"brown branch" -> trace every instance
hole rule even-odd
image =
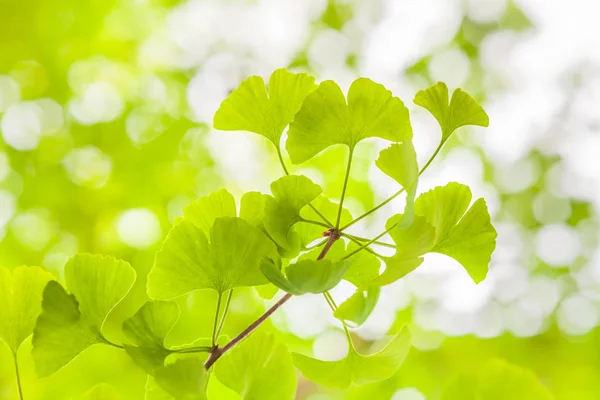
[[[238,344],[252,333],[256,329],[278,309],[292,297],[292,294],[288,293],[278,301],[255,321],[243,331],[221,348],[217,345],[213,346],[210,351],[209,356],[204,365],[205,369],[207,370],[224,354]],[[331,228],[323,234],[328,237],[328,240],[317,258],[317,261],[323,259],[335,241],[337,241],[340,237],[340,232]]]

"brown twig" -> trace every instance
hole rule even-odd
[[[217,345],[213,346],[210,351],[209,356],[204,365],[205,369],[208,370],[221,356],[234,347],[247,337],[256,329],[278,309],[292,297],[293,295],[288,293],[278,301],[255,321],[243,331],[234,338],[222,348]],[[332,228],[323,233],[323,235],[328,237],[328,240],[316,260],[320,260],[324,258],[331,247],[340,237],[340,232]]]

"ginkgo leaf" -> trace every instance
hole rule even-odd
[[[221,383],[238,393],[242,400],[260,399],[265,400],[279,400],[294,399],[296,391],[296,375],[292,358],[285,345],[277,342],[272,334],[258,333],[252,335],[239,345],[223,356],[215,365],[215,375]]]
[[[467,125],[473,125],[485,127],[489,126],[489,117],[481,106],[470,96],[465,92],[460,89],[456,89],[453,93],[450,102],[448,100],[449,94],[447,85],[443,82],[440,82],[427,89],[419,91],[414,98],[414,103],[428,110],[436,119],[440,125],[442,130],[442,142],[446,141],[454,131],[460,127]]]
[[[348,102],[338,85],[332,81],[323,81],[317,89],[308,95],[289,127],[286,148],[293,163],[297,164],[307,161],[328,147],[337,144],[347,145],[352,150],[361,140],[373,137],[399,142],[412,138],[412,132],[408,112],[402,101],[383,86],[365,78],[359,78],[352,83],[348,92]]]
[[[407,355],[410,348],[410,337],[407,329],[403,328],[384,349],[377,353],[367,356],[357,353],[351,345],[348,354],[344,359],[336,361],[323,361],[295,353],[293,355],[295,365],[306,378],[322,386],[344,390],[352,386],[357,386],[385,380],[391,377],[397,372]]]
[[[185,218],[181,220],[172,228],[157,255],[154,266],[148,277],[148,295],[155,299],[170,299],[198,289],[210,288],[223,293],[236,287],[261,285],[269,282],[260,271],[259,263],[265,256],[276,261],[278,257],[276,247],[261,231],[241,218],[222,217],[216,219],[210,231],[210,242],[199,227]]]
[[[123,331],[126,335],[135,345],[124,345],[125,349],[135,362],[143,368],[149,373],[152,373],[155,368],[164,365],[165,358],[171,353],[164,345],[165,338],[178,320],[180,312],[178,305],[174,302],[166,301],[151,301],[145,303],[133,316],[123,322]]]
[[[283,275],[278,265],[269,259],[265,259],[261,265],[261,270],[266,277],[275,285],[285,291],[294,295],[299,295],[307,293],[319,294],[329,290],[336,286],[342,280],[349,264],[344,261],[334,262],[328,259],[318,260],[320,261],[304,259],[288,266],[285,270],[286,276]]]
[[[125,296],[133,285],[136,275],[132,267],[124,261],[104,256],[85,254],[78,254],[71,258],[65,266],[65,280],[72,294],[68,294],[57,281],[49,281],[43,292],[42,309],[34,330],[32,353],[38,375],[47,376],[55,372],[67,364],[80,353],[94,344],[107,342],[102,333],[102,327],[109,313]]]
[[[493,359],[474,371],[462,372],[444,391],[440,400],[476,400],[480,399],[491,400],[550,400],[554,398],[552,394],[538,379],[532,371],[526,369],[499,359]]]
[[[253,76],[247,79],[222,102],[214,117],[214,128],[221,130],[243,130],[257,133],[269,139],[279,149],[281,135],[299,109],[305,97],[316,88],[313,77],[303,73],[296,74],[283,69],[278,69],[271,75],[268,86],[268,94],[263,77]]]
[[[486,277],[491,256],[495,248],[497,234],[491,223],[485,200],[481,198],[475,201],[467,212],[472,196],[470,190],[467,186],[456,183],[450,183],[445,186],[435,188],[421,195],[415,203],[415,213],[425,218],[429,224],[435,228],[435,237],[433,245],[430,251],[447,255],[458,261],[466,270],[473,280],[477,283],[481,282]]]
[[[32,334],[36,320],[41,311],[42,292],[48,281],[53,279],[53,275],[37,267],[18,267],[11,272],[5,268],[0,268],[0,315],[0,339],[6,343],[13,354],[16,354],[23,341]]]
[[[339,319],[352,322],[357,326],[362,325],[367,319],[372,312],[379,298],[380,288],[375,285],[371,285],[364,290],[359,288],[354,294],[343,302],[334,312],[334,316]]]
[[[271,196],[257,192],[247,192],[242,197],[240,203],[240,208],[239,217],[245,220],[252,225],[262,230],[264,226],[263,222],[265,205],[267,200]]]
[[[393,144],[380,152],[376,165],[380,170],[400,184],[406,191],[407,195],[404,213],[405,218],[402,225],[398,228],[403,228],[411,223],[414,215],[414,201],[415,199],[419,174],[416,153],[411,140],[406,140],[400,144]]]
[[[369,285],[371,281],[378,277],[381,264],[377,257],[366,251],[361,251],[346,260],[348,267],[345,275],[344,280],[348,281],[357,287],[362,288]],[[355,242],[350,242],[347,247],[346,254],[352,253],[354,251],[359,247]]]
[[[301,209],[306,206],[322,192],[321,188],[306,177],[301,175],[289,175],[281,178],[275,181],[271,184],[271,190],[274,197],[266,199],[264,214],[264,227],[271,238],[280,246],[288,250],[299,250],[300,246],[300,238],[297,232],[292,229],[294,225],[302,220],[300,213]]]
[[[102,383],[95,386],[84,394],[81,398],[81,400],[120,400],[121,398],[119,394],[115,388],[105,383]]]
[[[207,196],[201,197],[192,202],[183,209],[184,218],[194,223],[207,237],[216,218],[223,217],[236,217],[236,206],[234,196],[224,189],[211,193]]]
[[[208,380],[208,374],[203,365],[203,361],[196,357],[191,358],[178,359],[173,363],[156,369],[154,378],[157,385],[163,390],[172,396],[177,400],[207,400],[206,391]]]

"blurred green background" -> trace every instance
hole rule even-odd
[[[214,132],[211,119],[222,99],[246,77],[257,74],[267,77],[279,67],[312,73],[320,80],[334,79],[345,89],[356,77],[365,76],[385,85],[409,107],[421,166],[435,148],[438,136],[434,119],[411,104],[415,92],[439,80],[472,93],[484,104],[492,122],[489,129],[464,130],[454,137],[420,183],[420,192],[452,180],[471,185],[474,195],[486,197],[500,237],[487,280],[476,287],[457,263],[442,257],[430,257],[418,271],[384,290],[371,320],[353,333],[360,349],[366,351],[403,324],[409,324],[414,347],[398,374],[389,380],[343,392],[322,388],[301,379],[297,398],[314,400],[353,399],[433,400],[460,375],[469,377],[488,360],[500,358],[533,371],[558,399],[599,399],[600,393],[600,251],[598,247],[598,214],[600,198],[600,33],[596,1],[483,0],[0,0],[0,266],[40,265],[61,278],[64,261],[76,252],[108,253],[129,261],[139,274],[135,288],[109,317],[107,334],[119,341],[121,321],[132,315],[145,300],[145,278],[157,249],[173,220],[190,200],[223,187],[238,195],[251,190],[268,191],[269,183],[280,175],[280,167],[266,140],[246,132]],[[25,399],[76,399],[102,381],[115,387],[123,399],[143,399],[146,376],[125,354],[111,348],[95,346],[51,378],[38,379],[33,372],[29,339],[19,352]],[[293,349],[307,349],[323,360],[343,357],[345,337],[320,296],[303,296],[288,303],[264,329],[275,331]],[[373,167],[380,143],[371,142],[358,148],[346,204],[356,216],[396,191],[396,187]],[[184,314],[167,341],[179,345],[210,334],[216,294],[199,292],[178,300]],[[334,199],[342,186],[345,150],[336,147],[292,171],[309,175]],[[235,335],[265,309],[265,303],[251,290],[238,291],[224,333]],[[0,399],[18,399],[12,360],[8,347],[0,345]],[[361,237],[381,232],[386,216],[402,208],[396,201],[382,213],[355,226]],[[342,285],[332,293],[341,300],[352,291]]]

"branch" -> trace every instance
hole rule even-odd
[[[208,370],[221,356],[234,347],[251,334],[255,330],[278,309],[290,299],[292,295],[288,293],[285,295],[248,327],[234,338],[231,341],[221,348],[217,345],[213,346],[211,350],[208,358],[204,364],[205,369]],[[323,259],[335,241],[337,241],[340,237],[339,232],[331,229],[324,234],[328,236],[328,240],[317,258],[317,261]]]

